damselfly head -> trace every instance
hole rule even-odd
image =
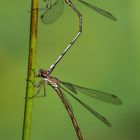
[[[44,77],[44,78],[48,76],[46,75],[48,75],[46,70],[40,69],[39,68],[37,75],[37,77]]]

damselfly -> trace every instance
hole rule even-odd
[[[44,87],[44,95],[42,96],[46,96],[46,90],[45,86],[48,85],[49,85],[55,90],[65,107],[70,117],[76,132],[77,136],[79,140],[83,140],[83,138],[79,127],[75,117],[73,113],[72,107],[70,104],[70,103],[64,93],[65,92],[75,99],[77,101],[91,113],[94,115],[105,124],[109,126],[111,126],[111,125],[107,119],[103,116],[97,112],[92,108],[88,105],[83,102],[77,97],[80,93],[88,96],[99,100],[117,105],[121,105],[122,103],[122,101],[116,96],[102,91],[98,90],[91,89],[79,86],[66,82],[61,81],[58,79],[49,75],[47,70],[40,69],[38,74],[35,76],[40,77],[43,79],[36,85],[34,86],[38,88],[38,90],[34,95],[33,97],[40,97],[38,95],[42,87]]]
[[[65,49],[55,62],[52,66],[51,70],[50,68],[50,73],[61,59],[71,47],[75,42],[81,34],[82,30],[82,16],[80,12],[75,6],[72,1],[73,0],[43,0],[46,2],[46,8],[44,12],[41,16],[41,19],[44,24],[49,24],[55,21],[62,15],[64,8],[64,1],[65,1],[66,4],[72,8],[72,9],[77,15],[79,19],[79,30],[75,37],[73,39]],[[112,20],[116,21],[117,19],[110,13],[102,9],[97,7],[92,4],[90,4],[82,0],[76,0],[79,2],[89,8],[106,17]]]

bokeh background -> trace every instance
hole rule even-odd
[[[140,25],[139,10],[140,0],[104,0],[96,1],[88,0],[88,2],[93,3],[98,6],[111,12],[119,19],[116,23],[102,16],[82,5],[78,2],[73,0],[74,3],[80,10],[83,16],[83,31],[82,35],[74,45],[69,52],[59,64],[56,68],[52,75],[57,77],[62,80],[70,82],[79,85],[95,89],[99,89],[111,93],[113,93],[121,98],[123,102],[123,106],[117,106],[98,101],[85,96],[80,96],[81,99],[91,105],[94,109],[108,118],[112,125],[111,129],[106,126],[81,106],[68,96],[73,106],[74,112],[82,131],[85,140],[140,140],[140,85],[139,87],[140,79],[140,54]],[[24,107],[24,99],[25,93],[27,68],[29,35],[30,9],[30,1],[17,1],[19,0],[9,1],[1,0],[0,3],[0,84],[0,140],[20,140],[22,135],[22,127]],[[47,97],[34,100],[32,121],[31,140],[76,140],[77,138],[69,117],[61,102],[54,91],[47,85]],[[43,25],[39,17],[38,39],[37,58],[37,69],[42,68],[48,68],[72,39],[78,30],[78,18],[69,7],[65,5],[63,14],[57,21],[49,25]],[[41,7],[45,7],[44,2],[40,0],[39,5]],[[38,12],[40,17],[42,12]]]

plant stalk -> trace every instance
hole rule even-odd
[[[28,63],[27,76],[26,92],[25,101],[24,116],[23,125],[22,140],[28,140],[30,139],[31,125],[32,114],[33,98],[32,99],[34,92],[34,85],[35,73],[36,57],[37,38],[37,34],[38,20],[38,0],[32,0],[31,3],[31,9],[30,26],[30,32],[29,49]]]

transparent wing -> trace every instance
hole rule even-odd
[[[77,0],[80,2],[91,9],[95,11],[108,18],[115,21],[117,20],[116,17],[115,17],[110,13],[104,10],[93,5],[81,0]]]
[[[87,105],[79,99],[72,94],[64,88],[62,86],[61,88],[62,90],[66,92],[71,96],[83,106],[91,113],[94,115],[105,124],[109,126],[111,126],[111,125],[107,119],[103,116],[97,112],[89,106]]]
[[[71,91],[76,94],[79,92],[94,98],[102,101],[118,105],[121,105],[122,103],[122,102],[117,96],[107,93],[103,91],[96,90],[83,87],[78,86],[70,83],[65,82],[61,82],[62,84],[63,85]]]
[[[64,9],[64,1],[62,0],[46,0],[47,2],[46,8],[44,12],[41,16],[41,19],[44,24],[50,24],[57,20],[62,14]]]

